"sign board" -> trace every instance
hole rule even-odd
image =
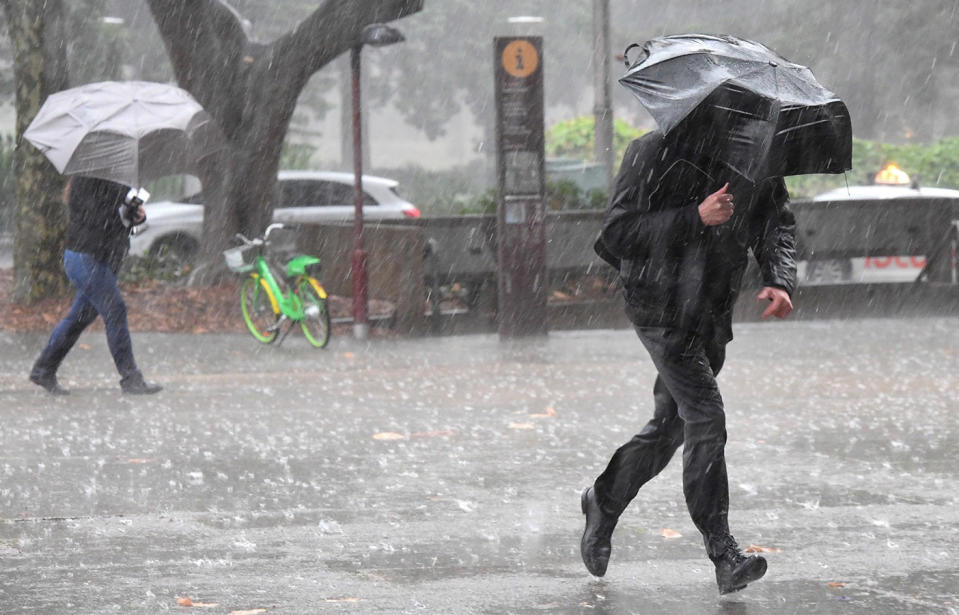
[[[498,256],[498,308],[499,330],[501,336],[544,335],[547,331],[546,305],[547,293],[545,223],[545,189],[542,37],[499,37],[494,40],[496,119],[497,171],[499,201],[497,218]]]

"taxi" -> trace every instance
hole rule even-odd
[[[842,259],[825,259],[799,263],[797,275],[803,285],[818,285],[860,283],[898,283],[916,281],[926,264],[926,259],[921,255],[889,255]],[[921,186],[903,170],[894,163],[889,163],[875,174],[873,184],[853,186],[834,189],[817,195],[811,200],[816,201],[838,202],[852,200],[929,199],[942,198],[959,199],[959,190]]]

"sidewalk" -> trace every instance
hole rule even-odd
[[[731,526],[741,544],[771,548],[767,578],[736,594],[721,598],[682,499],[680,456],[642,491],[617,527],[609,573],[601,580],[588,576],[579,558],[579,492],[602,470],[610,454],[644,425],[651,410],[652,366],[632,331],[561,332],[543,339],[503,342],[490,335],[362,343],[341,336],[320,352],[294,334],[279,348],[261,347],[246,335],[134,334],[136,353],[146,375],[167,388],[154,398],[121,397],[102,331],[85,334],[61,372],[70,397],[50,398],[25,378],[46,334],[0,334],[0,613],[9,614],[178,613],[423,613],[862,614],[959,614],[959,470],[955,464],[959,427],[959,318],[936,319],[738,324],[720,380],[728,411]],[[177,607],[178,596],[217,606]],[[664,539],[663,528],[682,535]]]

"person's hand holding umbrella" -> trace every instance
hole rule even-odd
[[[706,197],[703,202],[699,204],[699,214],[703,223],[708,226],[715,226],[723,224],[729,220],[733,214],[735,208],[732,194],[727,192],[730,183],[727,182],[722,188]]]
[[[146,218],[146,213],[142,203],[136,206],[132,211],[131,218],[133,226],[136,226],[144,222]]]
[[[144,206],[150,195],[144,188],[132,188],[127,192],[123,205],[119,208],[119,212],[121,219],[127,228],[139,225],[146,221],[146,213]]]

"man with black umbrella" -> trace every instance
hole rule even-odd
[[[794,219],[787,206],[788,194],[781,176],[753,182],[738,174],[716,157],[726,135],[725,117],[715,116],[687,123],[679,130],[649,133],[628,146],[607,210],[596,251],[618,269],[624,286],[627,313],[658,372],[654,387],[654,416],[640,432],[616,451],[604,471],[582,495],[581,505],[587,521],[580,548],[587,569],[596,576],[604,576],[611,553],[611,538],[618,518],[643,485],[661,471],[683,444],[683,487],[688,510],[705,543],[707,554],[714,564],[720,593],[734,592],[765,575],[766,561],[760,556],[745,556],[732,536],[727,522],[728,488],[724,451],[726,436],[724,407],[716,379],[723,364],[726,344],[731,340],[732,311],[751,249],[760,265],[764,286],[757,299],[770,302],[762,316],[784,318],[793,310],[790,296],[795,286]]]
[[[656,367],[653,419],[638,434],[616,451],[606,469],[582,495],[581,506],[587,520],[580,551],[588,570],[599,577],[605,574],[611,551],[611,537],[619,517],[641,487],[662,470],[682,444],[684,494],[691,517],[702,535],[722,594],[736,591],[765,575],[766,561],[760,556],[745,557],[730,533],[727,520],[728,488],[724,452],[726,438],[724,406],[716,380],[724,361],[726,344],[732,339],[732,312],[751,249],[760,266],[764,286],[757,299],[770,302],[762,316],[784,318],[792,311],[791,295],[796,283],[794,224],[783,176],[813,173],[841,173],[851,168],[851,123],[845,104],[819,83],[807,67],[792,63],[762,44],[728,35],[687,34],[662,37],[629,47],[624,54],[628,71],[619,81],[636,95],[661,128],[633,142],[627,149],[607,210],[596,251],[621,273],[627,313]],[[630,49],[643,49],[635,63],[628,59]]]

